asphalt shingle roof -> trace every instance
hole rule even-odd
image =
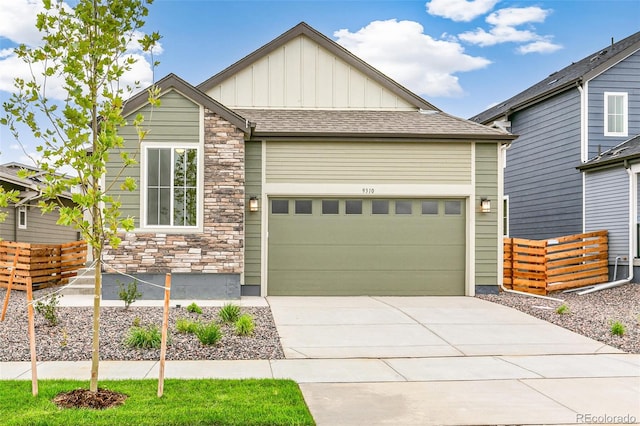
[[[460,139],[465,138],[511,140],[517,136],[441,112],[356,110],[303,110],[281,109],[233,109],[239,114],[255,124],[254,136],[280,136],[375,137],[422,138]]]
[[[623,52],[627,49],[632,48],[634,44],[639,44],[638,48],[640,49],[640,31],[618,42],[605,47],[579,61],[575,62],[559,71],[553,73],[543,80],[505,101],[474,116],[469,119],[479,123],[489,123],[508,112],[516,110],[539,99],[544,98],[555,93],[559,93],[572,87],[583,79],[588,74]]]
[[[639,134],[616,146],[604,152],[578,167],[580,169],[586,169],[598,167],[610,164],[622,163],[626,160],[640,158],[640,134]]]

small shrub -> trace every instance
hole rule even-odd
[[[211,322],[207,324],[199,324],[196,329],[195,334],[199,340],[203,345],[215,345],[222,337],[222,333],[218,325],[214,322]]]
[[[57,309],[61,295],[54,293],[47,297],[45,302],[39,300],[35,303],[34,307],[37,313],[43,316],[47,322],[48,326],[56,326],[59,322],[57,314]]]
[[[233,323],[239,319],[240,315],[240,308],[236,305],[231,303],[227,303],[221,308],[219,312],[219,316],[222,321],[226,323]]]
[[[119,296],[120,300],[124,301],[125,305],[125,309],[128,309],[131,304],[138,298],[142,296],[142,293],[138,292],[137,285],[137,280],[133,280],[135,281],[129,283],[125,289],[123,282],[118,281],[119,289]]]
[[[144,327],[131,327],[125,340],[126,345],[133,348],[146,349],[158,348],[161,346],[162,336],[161,332],[157,326],[153,325],[151,325]]]
[[[562,304],[556,309],[556,313],[561,314],[569,314],[570,312],[569,306],[566,304]]]
[[[199,314],[202,314],[202,309],[194,302],[192,303],[186,307],[187,312]]]
[[[187,318],[179,318],[176,322],[176,328],[178,332],[185,334],[189,333],[191,334],[195,333],[200,323],[196,321],[191,320]]]
[[[239,317],[235,323],[235,327],[237,335],[248,335],[252,334],[255,327],[253,319],[250,314],[244,314]]]
[[[60,345],[62,348],[66,348],[68,344],[68,335],[67,330],[64,326],[61,331],[61,338]]]
[[[132,322],[132,325],[135,327],[140,327],[141,325],[141,321],[140,317],[135,317]]]
[[[610,327],[611,334],[618,336],[623,336],[626,332],[626,328],[622,322],[618,321],[613,321],[611,324],[611,329]]]

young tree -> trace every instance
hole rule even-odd
[[[59,210],[59,223],[76,227],[91,246],[96,265],[95,272],[92,361],[90,390],[95,393],[98,389],[100,300],[101,296],[101,257],[105,245],[118,246],[120,242],[117,231],[121,229],[128,230],[133,229],[133,219],[120,217],[120,202],[109,195],[109,189],[101,186],[109,155],[124,143],[117,130],[127,123],[122,115],[125,92],[120,83],[124,74],[132,68],[137,59],[128,53],[132,43],[138,43],[143,51],[150,53],[161,37],[156,33],[145,34],[141,31],[152,0],[77,0],[72,8],[61,0],[44,0],[44,11],[37,16],[37,27],[43,36],[43,46],[37,47],[19,46],[15,51],[30,67],[33,76],[30,80],[16,79],[15,84],[17,91],[4,106],[6,114],[1,123],[9,126],[14,136],[19,139],[18,123],[27,127],[35,138],[42,142],[37,149],[42,158],[38,166],[46,172],[46,187],[40,207],[45,211]],[[66,99],[60,106],[47,96],[47,80],[62,79]],[[56,201],[58,195],[72,187],[80,189],[73,195],[74,207],[64,206]],[[123,189],[134,190],[136,185],[134,179],[126,178],[119,182]],[[134,120],[141,141],[147,131],[142,129],[142,116]],[[121,153],[123,166],[134,164],[135,159]],[[150,89],[149,96],[151,104],[158,105],[157,92]],[[74,169],[75,175],[63,176],[56,171]],[[35,69],[44,69],[41,76]]]

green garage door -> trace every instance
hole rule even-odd
[[[269,205],[268,254],[268,295],[465,295],[465,200],[455,199],[350,199],[272,198]]]

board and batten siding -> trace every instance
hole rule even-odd
[[[245,68],[206,92],[209,96],[230,108],[272,108],[373,109],[416,110],[414,107],[358,70],[305,36],[299,36]]]
[[[510,204],[509,231],[512,237],[532,239],[545,239],[565,235],[576,234],[582,232],[582,175],[576,168],[580,161],[580,96],[577,89],[572,89],[511,115],[512,133],[520,136],[507,151],[507,160],[504,176],[504,194],[508,196]]]
[[[245,257],[244,284],[249,285],[261,285],[261,280],[261,212],[247,212],[245,219]],[[246,190],[246,205],[249,206],[249,197],[256,196],[262,204],[262,142],[256,142],[253,141],[245,143],[245,168]],[[261,205],[258,210],[268,209],[268,206]]]
[[[629,225],[629,178],[626,169],[621,167],[595,171],[587,172],[585,178],[585,232],[608,230],[609,262],[613,264],[616,256],[628,256],[629,250],[628,245]]]
[[[137,159],[138,163],[125,168],[119,179],[110,192],[114,197],[122,202],[121,212],[123,217],[132,216],[135,220],[135,227],[139,228],[141,224],[140,216],[141,212],[141,173],[140,169],[141,153],[136,128],[131,124],[138,112],[144,116],[143,128],[149,132],[143,142],[148,143],[167,143],[168,148],[177,143],[200,143],[200,106],[173,89],[172,90],[161,96],[161,106],[153,107],[148,104],[126,117],[129,124],[118,131],[125,140],[122,150],[127,151],[129,155]],[[122,167],[119,151],[114,151],[110,155],[107,165],[106,185],[109,186]],[[120,189],[120,182],[126,177],[133,177],[138,184],[138,189],[132,192]]]
[[[266,147],[266,183],[334,183],[338,184],[351,183],[424,184],[471,184],[471,143],[371,143],[367,144],[355,142],[302,142],[298,143],[284,142],[269,142]]]
[[[640,50],[631,55],[588,82],[588,106],[589,110],[588,119],[589,151],[589,159],[595,157],[599,150],[603,152],[640,133]],[[627,136],[604,136],[604,92],[619,92],[628,94],[628,131]]]
[[[499,244],[502,244],[502,238],[498,233],[499,206],[503,201],[497,198],[499,193],[498,182],[498,158],[500,147],[495,144],[479,144],[475,145],[475,188],[476,198],[471,207],[471,212],[476,216],[475,233],[475,286],[490,285],[496,286],[498,282],[498,271],[497,267],[499,248]],[[491,213],[478,213],[481,198],[487,197],[491,202]]]

